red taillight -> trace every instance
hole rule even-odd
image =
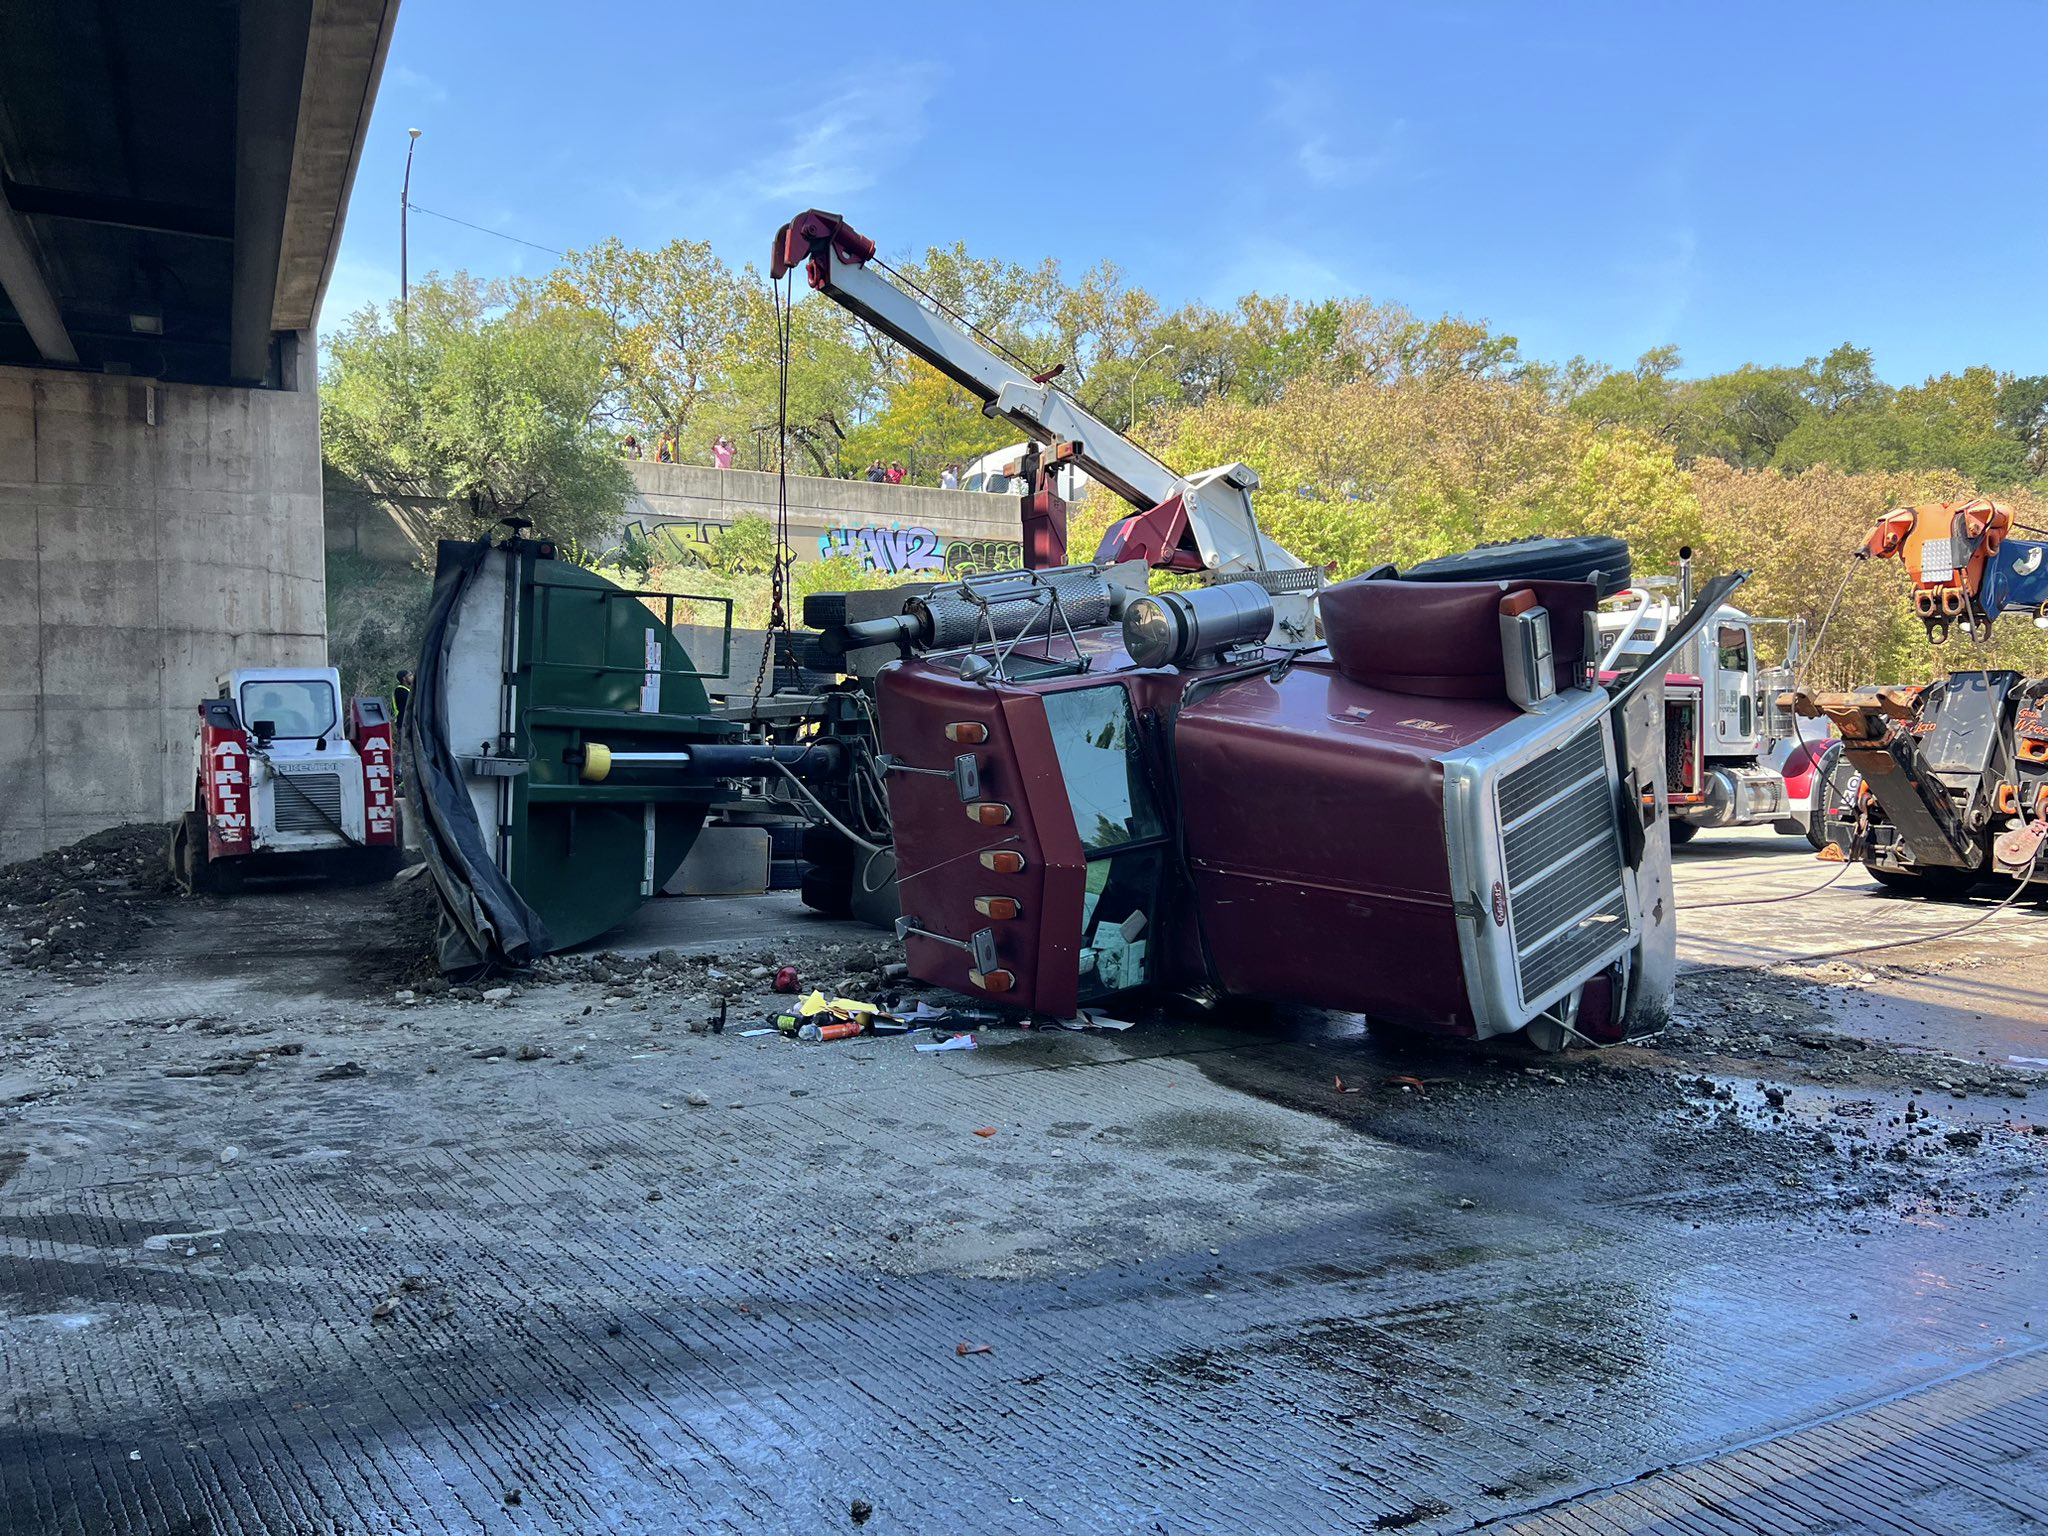
[[[970,970],[968,976],[971,985],[981,990],[989,992],[1007,992],[1015,986],[1015,978],[1012,972],[1000,969],[986,973]]]
[[[1019,852],[1009,850],[983,851],[978,860],[985,869],[1002,874],[1018,874],[1024,870],[1026,863],[1025,856]]]
[[[1009,805],[999,802],[975,801],[967,804],[965,808],[969,819],[981,825],[992,827],[1007,824],[1011,819],[1012,813]]]
[[[999,920],[1017,919],[1021,911],[1020,903],[1014,898],[1002,896],[982,896],[975,899],[975,908],[980,915]]]
[[[962,744],[978,744],[985,743],[989,736],[988,726],[979,722],[951,722],[944,727],[944,733],[947,740]]]

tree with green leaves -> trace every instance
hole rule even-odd
[[[706,243],[678,239],[652,250],[632,248],[613,236],[586,250],[571,251],[561,267],[525,291],[531,308],[577,310],[593,316],[607,372],[605,402],[614,424],[650,437],[687,430],[701,401],[715,392],[743,353],[739,344],[748,315],[748,280],[733,273]]]
[[[539,533],[576,544],[590,544],[614,527],[631,485],[613,441],[597,422],[606,382],[602,343],[587,312],[573,308],[516,304],[504,286],[458,274],[447,280],[433,274],[412,286],[409,305],[364,308],[329,339],[321,393],[322,452],[329,469],[379,495],[403,499],[445,536],[468,536],[505,517],[525,518]]]

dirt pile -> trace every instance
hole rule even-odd
[[[8,955],[17,962],[49,970],[99,971],[124,959],[138,931],[152,925],[151,909],[176,893],[165,861],[169,829],[163,824],[142,823],[108,829],[39,856],[0,867],[0,929],[6,930]]]

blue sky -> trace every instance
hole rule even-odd
[[[843,212],[890,255],[963,239],[974,253],[1028,262],[1053,254],[1074,271],[1108,257],[1165,301],[1227,301],[1249,288],[1312,297],[1351,293],[1490,320],[1536,357],[1628,363],[1650,345],[1677,343],[1691,372],[1802,359],[1848,339],[1874,348],[1880,374],[1897,383],[1977,362],[2024,373],[2048,372],[2048,215],[2033,108],[2048,43],[2048,7],[2026,4],[1280,4],[764,5],[404,0],[323,320],[397,292],[399,191],[408,127],[420,128],[413,203],[552,247],[705,238],[730,262],[762,261],[777,224],[813,204]],[[409,267],[500,274],[546,270],[550,255],[414,213]]]

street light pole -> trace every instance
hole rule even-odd
[[[408,229],[410,173],[415,149],[422,130],[411,127],[408,131],[409,140],[402,187],[401,208],[401,322],[403,325],[403,314],[408,302]]]
[[[1175,345],[1167,342],[1150,354],[1138,364],[1131,377],[1130,388],[1130,413],[1127,431],[1135,431],[1137,416],[1137,386],[1144,369],[1153,360],[1162,355],[1176,350]]]

